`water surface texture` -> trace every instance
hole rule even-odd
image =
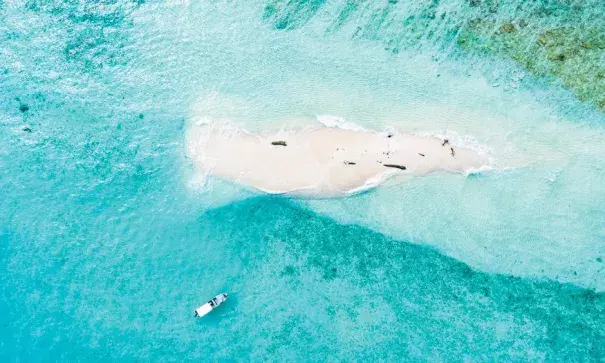
[[[0,312],[0,357],[1,361],[212,360],[338,360],[603,361],[605,357],[605,96],[604,4],[600,1],[532,1],[448,0],[413,3],[402,1],[101,1],[14,1],[0,1]],[[438,173],[393,183],[344,199],[295,199],[266,195],[199,173],[186,156],[184,136],[190,124],[201,119],[258,132],[325,124],[379,131],[395,130],[445,137],[487,155],[492,168],[469,175]],[[225,305],[204,319],[193,319],[192,310],[221,291],[231,294]]]

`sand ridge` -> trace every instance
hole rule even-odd
[[[204,124],[190,126],[187,135],[187,152],[200,170],[268,193],[281,193],[310,197],[333,197],[344,196],[380,185],[388,178],[399,175],[424,175],[438,170],[465,173],[488,166],[488,157],[468,148],[458,147],[450,142],[436,137],[399,133],[381,133],[363,130],[351,130],[334,127],[322,127],[299,130],[289,130],[255,135],[236,128]]]

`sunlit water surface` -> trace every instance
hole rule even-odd
[[[508,60],[455,53],[445,35],[422,48],[385,49],[380,37],[352,38],[348,32],[326,31],[340,2],[327,3],[316,13],[292,11],[292,26],[280,27],[267,18],[265,3],[203,2],[113,2],[105,5],[64,2],[6,1],[0,4],[0,306],[0,358],[25,361],[151,359],[390,359],[553,360],[605,360],[605,151],[604,114],[576,100],[571,92],[533,76]],[[441,135],[487,153],[494,169],[467,176],[440,173],[386,186],[351,198],[331,200],[292,200],[258,195],[239,186],[198,175],[184,154],[184,133],[189,123],[203,118],[257,130],[315,126],[321,114],[336,122],[380,131],[390,129]],[[222,291],[232,294],[226,305],[203,320],[192,318],[193,308]]]

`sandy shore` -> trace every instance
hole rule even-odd
[[[305,130],[295,130],[256,135],[232,128],[219,128],[208,125],[191,125],[187,135],[187,153],[202,171],[269,193],[286,193],[294,195],[314,197],[335,197],[350,194],[377,186],[390,177],[401,175],[422,175],[438,170],[465,173],[478,169],[488,164],[487,158],[473,150],[457,146],[438,138],[409,134],[379,133],[367,131],[355,131],[331,127],[323,127]]]

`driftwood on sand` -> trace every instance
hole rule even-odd
[[[287,146],[287,143],[284,141],[274,141],[270,143],[273,145],[282,146]]]
[[[406,170],[406,167],[402,165],[394,164],[382,164],[386,167],[395,168],[402,170]]]

